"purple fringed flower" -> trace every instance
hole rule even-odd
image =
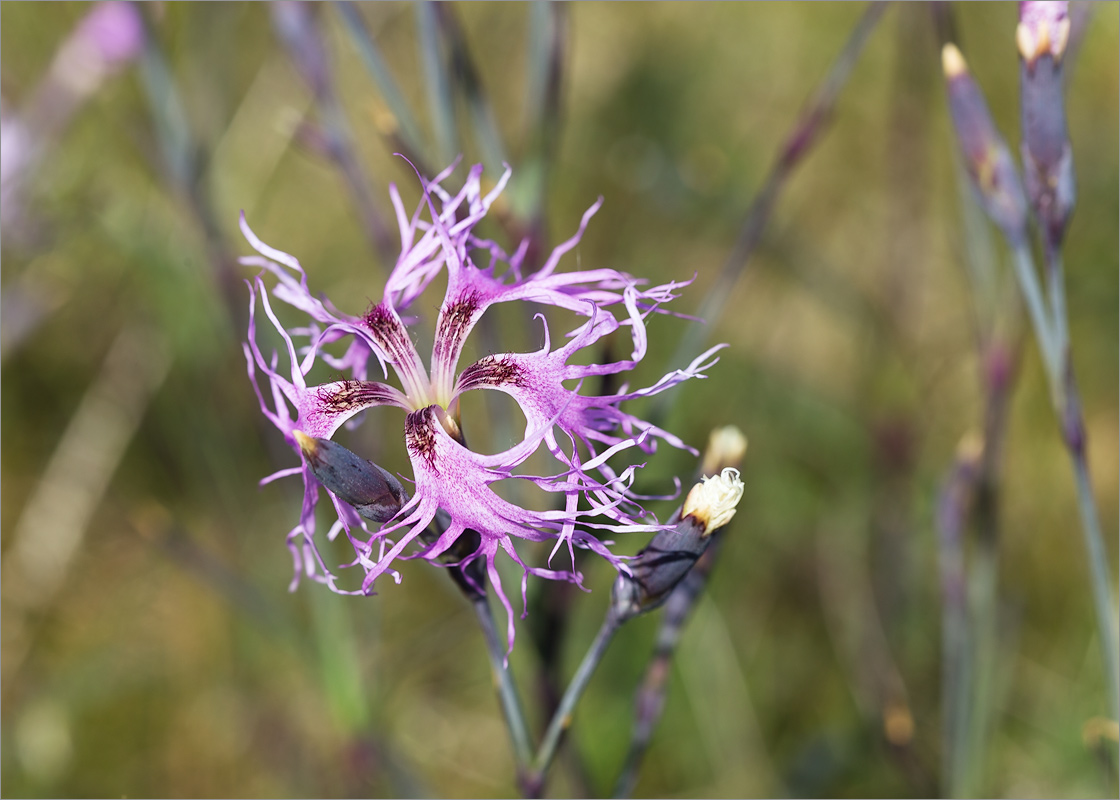
[[[716,347],[646,388],[602,396],[581,394],[583,379],[629,371],[646,353],[645,321],[687,283],[671,283],[650,288],[627,274],[611,269],[559,272],[559,261],[577,245],[601,198],[584,214],[577,233],[554,249],[539,271],[522,273],[527,241],[512,255],[473,232],[511,176],[508,168],[491,193],[481,192],[481,165],[471,169],[463,187],[453,196],[441,186],[455,165],[423,185],[423,200],[409,216],[394,185],[389,188],[400,230],[401,254],[388,279],[382,299],[360,316],[350,316],[310,293],[306,273],[296,259],[261,242],[241,217],[242,232],[260,255],[243,258],[241,263],[263,268],[252,282],[246,362],[263,411],[298,453],[297,433],[326,440],[358,413],[373,406],[394,405],[407,411],[403,437],[413,469],[415,490],[396,517],[374,532],[349,506],[329,492],[338,515],[328,538],[345,531],[366,574],[359,593],[370,593],[377,578],[387,572],[400,579],[391,566],[397,558],[438,559],[469,529],[478,533],[481,544],[458,564],[484,559],[489,579],[509,615],[508,636],[513,647],[513,613],[493,561],[501,548],[523,569],[522,598],[528,574],[580,583],[579,573],[529,566],[522,561],[513,544],[514,537],[561,546],[590,548],[620,569],[623,561],[588,529],[619,532],[656,531],[664,528],[647,517],[630,491],[635,465],[617,473],[606,464],[611,456],[633,447],[652,453],[658,440],[695,452],[675,436],[620,409],[622,401],[656,394],[689,378],[700,377],[715,361]],[[510,301],[528,301],[569,310],[587,319],[554,348],[543,314],[544,344],[537,352],[490,355],[458,372],[458,361],[468,334],[489,307]],[[475,388],[506,392],[519,404],[527,420],[523,441],[503,452],[487,456],[466,448],[460,425],[460,395]],[[300,522],[287,537],[296,563],[296,584],[300,571],[340,592],[313,539],[319,484],[305,462],[264,479],[301,474],[306,488]],[[448,285],[438,317],[429,370],[416,350],[401,315],[442,271]],[[490,485],[516,476],[562,498],[563,510],[537,511],[521,508],[497,496]],[[631,358],[607,364],[575,365],[572,356],[624,327],[632,340]],[[287,347],[284,369],[277,354],[266,360],[256,342],[257,298]],[[275,314],[263,278],[266,271],[277,279],[270,295],[308,315],[308,326],[286,331]],[[559,472],[544,476],[525,476],[514,471],[543,444],[559,463]],[[349,378],[311,387],[305,379],[317,359]],[[450,521],[435,541],[417,539],[441,508]],[[368,379],[371,355],[386,377],[391,366],[400,387]],[[258,370],[269,379],[266,393],[257,382]],[[410,544],[424,545],[407,555]]]

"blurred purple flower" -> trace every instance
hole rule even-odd
[[[252,281],[247,363],[263,411],[298,454],[301,448],[295,432],[328,440],[342,424],[367,407],[394,405],[406,410],[403,438],[414,472],[414,495],[383,528],[372,533],[351,508],[329,492],[339,516],[328,537],[345,530],[366,573],[360,593],[369,593],[377,577],[392,570],[394,559],[419,557],[435,562],[469,530],[479,533],[481,544],[458,564],[484,559],[489,579],[509,615],[508,636],[512,647],[514,618],[493,561],[501,548],[523,569],[522,597],[528,574],[580,583],[579,573],[525,565],[512,540],[554,541],[553,556],[561,546],[590,548],[620,569],[623,561],[586,529],[620,532],[656,531],[664,528],[646,514],[630,491],[637,464],[615,473],[606,463],[611,456],[634,447],[652,453],[657,439],[694,452],[677,437],[620,409],[622,401],[654,395],[690,378],[699,377],[717,361],[714,348],[649,387],[602,396],[580,394],[584,379],[629,371],[646,354],[646,320],[688,282],[651,287],[613,268],[558,273],[559,260],[577,245],[601,199],[586,212],[575,235],[555,248],[539,271],[522,274],[527,241],[512,255],[473,232],[511,176],[508,169],[490,193],[481,192],[481,166],[475,166],[454,196],[442,187],[453,167],[423,185],[424,196],[414,215],[407,214],[395,186],[389,187],[400,230],[401,252],[380,300],[360,316],[347,315],[310,292],[305,271],[294,257],[263,244],[242,220],[242,232],[260,255],[241,259],[275,276],[271,296],[307,314],[309,326],[285,331],[274,312],[261,274]],[[488,307],[510,301],[529,301],[574,312],[587,320],[569,333],[567,343],[554,347],[542,314],[544,346],[536,352],[489,355],[458,372],[458,361],[468,335]],[[459,397],[474,388],[505,392],[518,403],[527,420],[523,441],[492,456],[468,450],[462,433]],[[302,517],[288,538],[296,563],[296,582],[301,571],[341,592],[313,542],[319,484],[305,463],[265,479],[302,473],[305,489]],[[416,351],[401,313],[444,271],[448,283],[438,318],[429,371]],[[563,510],[533,511],[499,498],[490,485],[508,478],[526,479],[544,491],[563,496]],[[607,364],[575,365],[572,357],[623,327],[630,330],[631,358]],[[281,370],[277,353],[267,360],[257,345],[256,316],[258,294],[265,313],[286,344],[288,367]],[[543,444],[560,465],[555,475],[529,476],[514,471]],[[407,556],[405,551],[443,509],[450,521],[438,537]],[[349,377],[310,387],[306,377],[318,359]],[[371,354],[386,376],[391,365],[400,388],[367,378]],[[267,397],[256,381],[258,369],[269,379]],[[298,349],[293,338],[307,340]]]
[[[101,87],[106,79],[117,73],[138,57],[145,43],[145,32],[139,10],[130,2],[101,2],[95,3],[57,50],[46,75],[29,99],[17,112],[4,107],[0,134],[2,158],[0,164],[0,224],[5,230],[27,224],[23,203],[24,189],[31,174],[83,103]]]

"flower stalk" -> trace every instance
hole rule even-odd
[[[766,179],[752,201],[739,234],[714,284],[701,303],[696,316],[707,324],[696,324],[690,327],[670,360],[669,365],[680,364],[707,341],[713,326],[719,320],[726,302],[757,247],[777,201],[796,168],[802,163],[827,129],[840,94],[870,36],[889,4],[885,2],[870,2],[841,51],[801,113],[771,164]],[[668,398],[660,400],[653,417],[660,420],[669,412]]]
[[[719,476],[709,477],[694,485],[686,502],[674,517],[676,525],[658,533],[647,547],[638,554],[629,570],[621,572],[612,590],[612,600],[600,629],[585,655],[552,716],[525,783],[529,796],[538,796],[543,789],[545,775],[555,756],[565,731],[570,727],[574,710],[615,634],[625,621],[655,609],[668,600],[715,540],[719,532],[732,518],[744,490],[737,468],[724,468]]]
[[[1015,273],[1039,347],[1055,413],[1073,468],[1082,531],[1086,549],[1110,715],[1120,717],[1120,681],[1111,584],[1096,504],[1092,494],[1085,448],[1085,430],[1071,357],[1060,248],[1073,204],[1074,191],[1072,157],[1065,124],[1061,64],[1070,33],[1064,3],[1023,3],[1020,7],[1020,23],[1015,35],[1021,60],[1021,97],[1023,117],[1023,155],[1026,186],[1025,191],[1003,140],[995,128],[982,93],[956,45],[944,44],[942,59],[955,131],[965,162],[985,211],[1004,235],[1012,251]],[[1046,292],[1038,275],[1027,232],[1027,204],[1038,222],[1046,260]]]
[[[629,797],[633,791],[643,761],[665,706],[671,665],[676,649],[695,604],[706,586],[723,542],[722,528],[716,528],[709,533],[707,546],[681,581],[672,588],[663,601],[665,608],[649,664],[635,696],[633,725],[628,752],[615,784],[612,797]],[[727,469],[740,467],[746,452],[748,440],[736,426],[726,426],[713,430],[701,461],[701,474],[721,473]]]

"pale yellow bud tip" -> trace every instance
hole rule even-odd
[[[304,455],[309,458],[313,458],[318,451],[318,445],[315,439],[298,430],[292,432],[296,441]]]
[[[747,439],[740,429],[732,424],[712,430],[703,457],[701,468],[702,474],[713,474],[726,466],[738,466],[744,458],[748,444]]]
[[[972,463],[978,462],[983,454],[985,443],[982,435],[975,431],[969,431],[960,440],[957,447],[957,461]]]
[[[1114,744],[1120,740],[1120,726],[1117,721],[1102,717],[1092,717],[1083,724],[1082,735],[1084,743],[1088,746],[1095,747],[1110,742]]]
[[[1016,29],[1016,41],[1019,52],[1023,59],[1029,61],[1033,61],[1042,48],[1038,47],[1041,43],[1036,40],[1029,27],[1024,23],[1020,22]]]
[[[1016,29],[1016,43],[1020,54],[1025,61],[1032,63],[1038,58],[1047,53],[1051,54],[1055,61],[1059,61],[1064,53],[1069,39],[1071,24],[1069,18],[1059,20],[1053,23],[1053,29],[1047,21],[1042,21],[1036,25],[1036,31],[1032,32],[1026,23],[1020,22]]]
[[[946,43],[942,49],[942,61],[943,71],[947,79],[951,79],[963,74],[967,74],[967,65],[963,56],[959,49],[953,43]]]
[[[687,497],[681,513],[682,518],[690,516],[705,525],[704,535],[726,525],[735,515],[736,507],[743,495],[744,485],[739,476],[739,470],[729,467],[722,470],[719,475],[706,477],[692,488]]]

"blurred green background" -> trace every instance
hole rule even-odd
[[[249,271],[230,259],[251,252],[236,229],[240,208],[262,239],[301,258],[313,287],[352,313],[379,295],[388,266],[370,245],[347,183],[322,148],[321,114],[263,4],[164,3],[143,9],[158,49],[103,76],[53,136],[17,196],[4,195],[2,443],[3,648],[2,789],[3,796],[512,796],[512,758],[471,611],[442,572],[416,561],[374,598],[339,597],[308,581],[292,594],[285,534],[297,520],[301,491],[292,479],[257,488],[259,478],[296,460],[258,412],[241,353]],[[698,447],[714,425],[736,423],[749,437],[745,494],[710,586],[679,648],[667,707],[636,792],[658,796],[939,795],[943,788],[941,622],[935,501],[962,439],[981,426],[974,301],[969,288],[961,195],[930,7],[919,2],[888,9],[845,85],[832,125],[791,180],[709,340],[731,344],[707,380],[681,386],[666,425]],[[566,7],[562,106],[544,205],[549,242],[565,239],[600,193],[606,200],[567,268],[609,266],[660,282],[697,275],[675,309],[693,312],[714,282],[779,146],[864,10],[860,4],[585,4]],[[994,719],[977,791],[988,796],[1116,796],[1115,741],[1099,723],[1107,704],[1072,481],[1033,341],[1028,337],[1011,411],[1002,485],[997,663],[987,692]],[[1068,113],[1079,187],[1066,253],[1073,348],[1087,417],[1092,476],[1115,571],[1118,463],[1118,7],[1102,4],[1092,15],[1069,82]],[[633,690],[648,660],[657,620],[651,615],[623,629],[576,712],[572,756],[559,759],[550,793],[607,793],[628,745]],[[531,10],[523,4],[454,5],[515,175],[533,153]],[[387,183],[416,198],[415,178],[385,136],[387,107],[334,7],[317,8],[336,93],[374,206],[391,222]],[[7,2],[0,7],[4,125],[35,104],[63,42],[90,6]],[[1013,2],[954,7],[962,47],[1013,150],[1018,150],[1018,76]],[[413,7],[389,2],[359,8],[429,143],[435,142]],[[564,663],[574,669],[601,618],[612,575],[597,563],[574,607]],[[341,436],[349,447],[408,474],[394,409]],[[690,322],[666,317],[650,325],[650,352],[632,384],[656,381]],[[651,490],[694,469],[688,454],[662,450],[645,470]],[[512,661],[527,701],[534,699],[535,653],[523,623]],[[487,155],[472,133],[469,104],[458,96],[457,146],[470,164]],[[993,270],[1006,276],[1008,253],[992,233]],[[515,177],[512,202],[533,194]]]

